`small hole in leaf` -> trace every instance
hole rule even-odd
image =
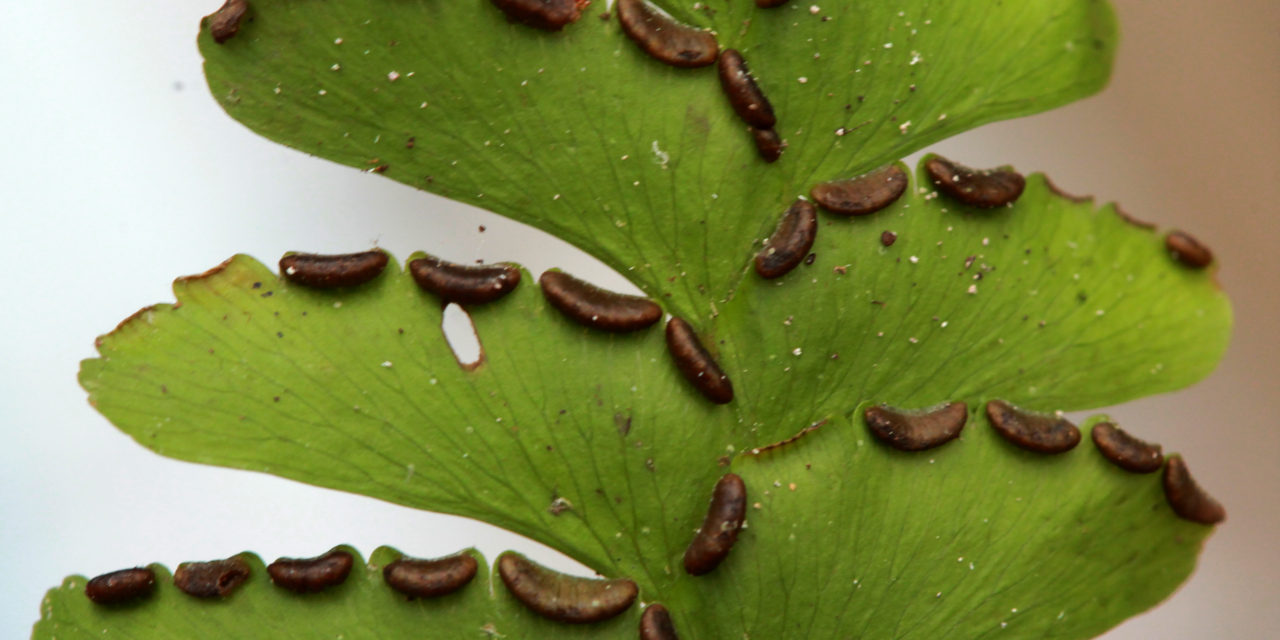
[[[443,314],[442,331],[459,364],[464,368],[470,370],[479,366],[483,359],[483,351],[470,316],[462,307],[454,303],[450,303],[445,308]]]

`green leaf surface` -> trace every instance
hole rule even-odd
[[[791,445],[734,463],[755,496],[749,524],[733,553],[742,559],[687,592],[702,627],[720,630],[705,637],[740,637],[811,638],[1089,638],[1162,600],[1193,571],[1196,555],[1212,528],[1178,519],[1165,503],[1158,475],[1138,475],[1120,470],[1095,452],[1086,432],[1078,449],[1058,457],[1026,452],[1002,440],[988,425],[980,402],[976,402],[962,437],[938,450],[909,453],[888,449],[868,432],[859,417],[832,423]]]
[[[594,2],[579,21],[553,34],[508,21],[488,0],[338,0],[322,3],[256,0],[238,35],[220,46],[204,30],[199,40],[211,91],[231,116],[272,140],[490,210],[549,231],[593,254],[684,315],[704,314],[733,290],[751,240],[768,234],[769,214],[822,180],[853,176],[983,123],[1038,112],[1096,92],[1108,79],[1116,37],[1113,13],[1105,2],[1090,0],[1027,2],[824,2],[816,14],[804,2],[764,11],[747,2],[662,2],[673,14],[716,32],[721,46],[741,49],[779,116],[778,131],[790,146],[775,165],[759,160],[749,135],[724,98],[714,68],[674,69],[648,57],[623,34],[616,16],[601,20],[606,3]]]
[[[970,210],[917,185],[891,208],[858,220],[822,216],[814,262],[772,282],[745,271],[741,288],[698,328],[738,388],[734,403],[713,406],[689,386],[671,364],[659,328],[626,335],[602,334],[575,325],[543,300],[530,273],[510,297],[470,309],[486,357],[476,369],[460,367],[441,334],[441,304],[393,265],[373,282],[358,288],[319,292],[289,284],[249,257],[238,256],[215,271],[174,283],[178,304],[147,309],[98,341],[101,357],[83,362],[81,380],[98,410],[144,445],[171,457],[262,471],[417,507],[480,518],[550,544],[608,576],[633,578],[645,599],[669,606],[684,637],[906,637],[979,636],[1013,626],[1055,639],[1088,637],[1161,600],[1186,577],[1208,528],[1178,520],[1164,502],[1156,475],[1134,476],[1114,470],[1088,443],[1057,457],[1028,454],[997,438],[981,417],[972,417],[961,439],[932,452],[901,454],[869,438],[859,412],[870,402],[915,409],[959,399],[976,415],[991,397],[1040,410],[1085,409],[1176,388],[1205,375],[1225,350],[1231,310],[1208,271],[1189,270],[1167,255],[1161,235],[1126,222],[1112,209],[1055,195],[1038,175],[1015,205],[992,211]],[[682,572],[681,556],[705,512],[709,491],[727,464],[744,476],[753,508],[739,545],[714,574],[695,579]],[[826,420],[824,427],[758,457],[741,455]],[[1154,427],[1129,425],[1139,436],[1159,438]],[[891,248],[878,242],[885,229],[899,233]]]
[[[854,218],[823,217],[814,247],[815,262],[775,281],[746,277],[733,300],[721,306],[716,332],[727,338],[726,357],[737,365],[743,419],[760,430],[760,441],[783,439],[817,416],[845,412],[858,401],[886,402],[899,407],[927,407],[953,400],[988,398],[1015,399],[1022,407],[1046,411],[1086,410],[1185,387],[1209,374],[1227,347],[1231,314],[1227,300],[1209,275],[1183,267],[1170,259],[1161,234],[1133,225],[1109,205],[1099,208],[1055,194],[1042,175],[1029,176],[1025,194],[1012,206],[987,211],[961,205],[935,192],[922,169],[913,192],[877,215]],[[882,230],[898,234],[892,247],[881,246]]]
[[[319,593],[298,594],[273,585],[267,576],[263,561],[251,553],[240,554],[251,566],[251,578],[225,599],[196,599],[175,588],[169,570],[160,564],[150,565],[157,577],[157,589],[149,597],[117,605],[95,605],[83,594],[87,580],[81,576],[68,577],[59,588],[50,589],[41,606],[42,618],[33,629],[33,640],[65,640],[109,638],[145,638],[184,639],[207,638],[258,640],[266,638],[340,638],[347,640],[398,638],[430,638],[434,640],[492,638],[561,638],[604,639],[633,637],[639,616],[637,605],[610,621],[573,627],[537,617],[514,599],[481,559],[479,572],[470,584],[455,593],[432,599],[410,599],[385,586],[380,569],[402,555],[395,549],[381,546],[365,563],[354,549],[345,548],[356,557],[356,566],[344,583]]]

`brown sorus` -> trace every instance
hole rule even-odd
[[[1163,487],[1167,501],[1178,516],[1187,520],[1210,525],[1222,522],[1226,516],[1224,507],[1217,501],[1206,493],[1194,480],[1181,456],[1176,454],[1168,457],[1165,465],[1163,477]]]
[[[652,57],[672,66],[688,68],[707,66],[716,62],[719,47],[714,35],[701,29],[680,22],[644,0],[618,0],[614,6],[624,32]]]
[[[240,557],[232,557],[227,559],[204,562],[184,562],[179,565],[173,575],[173,582],[178,589],[191,596],[204,599],[218,597],[226,597],[241,585],[250,577],[251,571],[249,564]]]
[[[574,321],[589,327],[611,332],[629,332],[647,328],[662,318],[662,310],[658,305],[645,297],[622,294],[600,288],[562,272],[549,270],[540,275],[539,284],[545,297],[552,305]]]
[[[697,390],[714,403],[725,404],[733,400],[733,391],[731,382],[704,347],[691,326],[681,318],[673,316],[666,326],[666,340],[669,351],[681,373]]]
[[[865,421],[872,432],[877,438],[895,448],[904,451],[919,451],[933,448],[949,442],[959,436],[966,422],[968,414],[966,403],[952,402],[933,409],[922,411],[903,411],[884,405],[868,407],[864,413]]]
[[[790,0],[755,0],[756,6],[762,8],[772,8],[781,6]]]
[[[148,595],[154,590],[156,581],[154,572],[149,568],[130,568],[102,574],[88,581],[85,590],[86,596],[96,604],[118,604]]]
[[[504,12],[509,19],[533,27],[550,31],[557,31],[580,18],[582,5],[586,4],[580,0],[491,0],[492,4]]]
[[[450,594],[467,585],[477,575],[478,563],[474,557],[465,552],[437,559],[421,559],[402,557],[386,565],[383,570],[384,581],[393,589],[412,598],[430,598]]]
[[[211,36],[217,44],[222,44],[237,34],[243,17],[247,11],[248,7],[246,0],[227,0],[222,6],[207,18]]]
[[[740,52],[735,49],[730,48],[725,50],[719,55],[718,72],[722,88],[736,113],[747,124],[759,128],[772,128],[777,122],[772,106],[756,83]]]
[[[986,407],[987,415],[992,425],[1005,439],[1026,450],[1043,453],[1062,453],[1070,450],[1078,444],[1080,437],[1079,429],[1067,419],[1053,415],[1041,414],[1021,410],[1001,400],[991,400]]]
[[[778,160],[785,146],[785,144],[780,137],[774,128],[764,128],[750,127],[759,156],[768,163],[772,163]]]
[[[494,301],[508,294],[519,284],[521,277],[520,269],[513,264],[503,263],[471,266],[452,263],[433,256],[429,256],[410,261],[409,268],[412,277],[421,288],[442,298],[446,301],[462,304],[480,304]]]
[[[1165,236],[1165,246],[1178,262],[1193,268],[1202,269],[1210,265],[1214,259],[1212,253],[1207,247],[1192,236],[1180,230],[1173,230]]]
[[[896,164],[891,164],[851,179],[831,181],[818,184],[811,189],[811,195],[816,202],[825,209],[836,214],[848,216],[860,216],[877,212],[892,204],[902,196],[908,185],[908,175]]]
[[[925,163],[925,169],[934,185],[943,193],[964,204],[980,208],[992,208],[1004,206],[1015,202],[1022,193],[1025,186],[1025,180],[1022,175],[1010,169],[975,170],[953,162],[940,156],[930,156]]]
[[[728,555],[735,542],[745,517],[747,499],[745,484],[738,475],[730,473],[723,476],[717,483],[714,489],[710,506],[701,527],[686,550],[683,560],[685,571],[694,576],[703,575],[715,569]]]
[[[797,199],[784,214],[775,230],[755,257],[754,264],[756,272],[762,277],[768,279],[777,278],[789,272],[801,263],[809,252],[816,238],[817,224],[816,210],[811,202]]]
[[[273,583],[281,587],[300,593],[319,592],[329,587],[341,584],[346,580],[354,564],[353,556],[348,552],[336,549],[318,557],[301,559],[281,558],[267,566],[267,571]]]
[[[325,255],[302,253],[287,253],[279,262],[280,273],[289,281],[309,287],[322,289],[355,286],[365,283],[377,277],[384,269],[388,263],[388,256],[384,251],[375,249],[370,251],[348,254]]]
[[[497,564],[499,576],[513,596],[529,609],[548,619],[570,623],[593,623],[613,618],[629,608],[638,594],[638,587],[633,581],[626,579],[590,579],[559,573],[535,563],[515,552],[509,551],[499,555]]]
[[[646,607],[640,621],[639,631],[641,640],[678,640],[671,617],[666,607],[658,603],[654,603]]]
[[[885,247],[891,247],[896,241],[898,235],[894,232],[885,230],[881,233],[880,240],[881,244]]]
[[[1164,460],[1161,446],[1143,441],[1134,437],[1110,422],[1099,422],[1092,426],[1091,438],[1098,449],[1107,460],[1128,471],[1139,473],[1151,473],[1160,469]]]

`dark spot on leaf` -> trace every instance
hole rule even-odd
[[[620,435],[625,437],[630,433],[632,420],[630,415],[625,416],[621,413],[615,413],[614,418],[615,424]]]

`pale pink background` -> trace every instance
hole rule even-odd
[[[26,638],[44,590],[71,573],[93,574],[137,563],[218,557],[251,547],[266,557],[315,554],[342,540],[367,551],[387,542],[419,555],[439,555],[474,543],[490,555],[508,547],[537,552],[537,545],[474,522],[422,513],[266,476],[179,463],[155,456],[115,430],[88,407],[75,379],[79,359],[93,356],[92,339],[143,305],[173,299],[167,285],[174,276],[202,271],[240,250],[270,261],[285,250],[346,251],[375,242],[401,256],[420,248],[454,259],[515,259],[537,271],[553,265],[588,274],[596,263],[555,240],[461,205],[301,155],[256,137],[221,113],[205,90],[193,41],[197,21],[221,0],[46,1],[6,2],[0,26],[0,114],[4,129],[0,168],[0,237],[4,274],[0,335],[0,423],[5,431],[0,453],[0,638]],[[1228,506],[1230,518],[1209,542],[1196,576],[1165,605],[1116,629],[1107,638],[1280,638],[1278,470],[1280,451],[1276,401],[1280,394],[1280,244],[1277,116],[1280,108],[1280,4],[1263,0],[1118,1],[1124,36],[1113,85],[1101,96],[1046,115],[992,126],[936,146],[944,153],[978,166],[1010,162],[1025,170],[1046,170],[1063,189],[1120,201],[1133,215],[1193,231],[1220,255],[1220,280],[1236,302],[1235,340],[1220,370],[1195,389],[1111,410],[1121,421],[1185,454],[1198,479]],[[620,287],[617,277],[605,273],[597,281]]]

